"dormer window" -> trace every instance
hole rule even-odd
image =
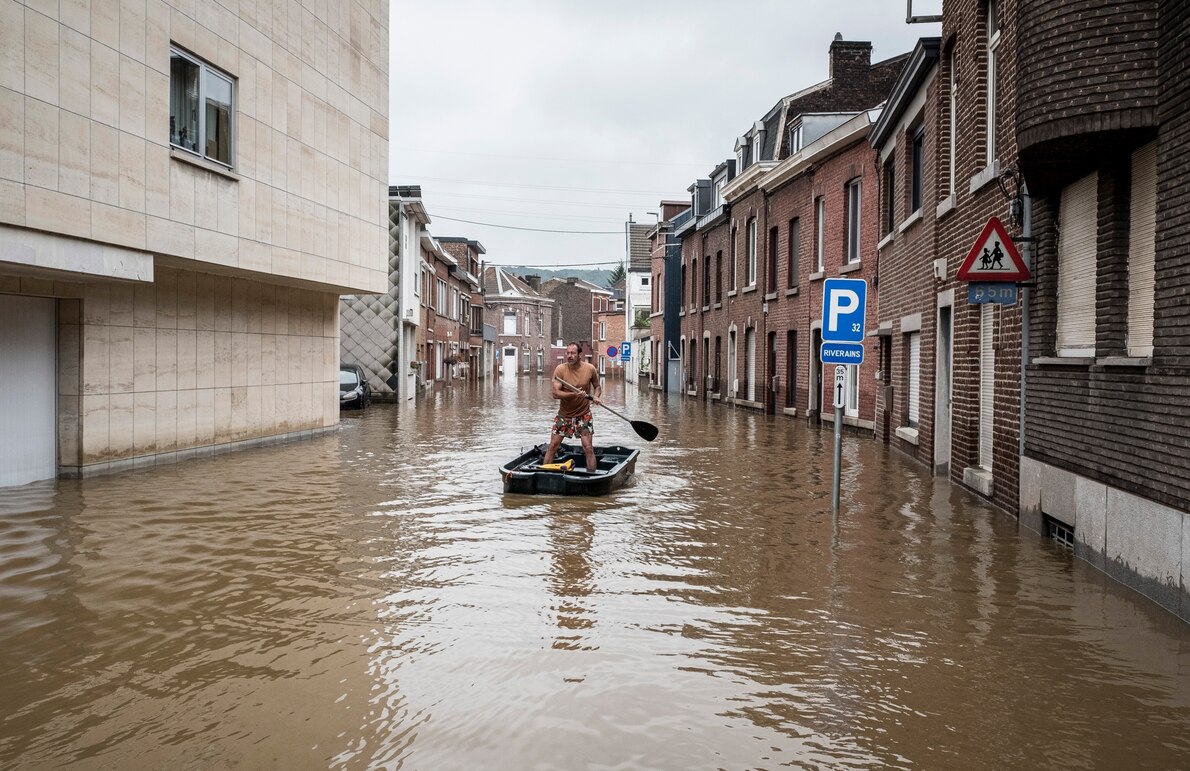
[[[799,122],[790,128],[789,137],[789,152],[791,155],[801,151],[803,144],[803,125]]]
[[[746,151],[747,145],[746,137],[740,137],[737,141],[735,146],[737,170],[742,171],[747,165]]]
[[[720,176],[713,182],[712,207],[712,211],[723,204],[723,191],[726,181],[726,176]]]

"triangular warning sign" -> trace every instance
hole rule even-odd
[[[1031,274],[999,219],[991,217],[958,271],[957,276],[959,280],[982,282],[1013,282],[1027,280]]]

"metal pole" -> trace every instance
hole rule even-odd
[[[834,418],[834,436],[832,486],[832,515],[837,516],[839,508],[840,494],[841,449],[844,397],[846,370],[845,365],[837,365],[835,369],[835,378],[833,394]]]

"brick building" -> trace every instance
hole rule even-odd
[[[1177,0],[1145,0],[1123,6],[1103,2],[1067,3],[1039,0],[1019,6],[1019,74],[1015,132],[1036,249],[1036,288],[1031,299],[1026,388],[1026,426],[1019,503],[1022,523],[1072,544],[1077,554],[1190,621],[1190,528],[1190,294],[1190,196],[1185,158],[1190,150],[1190,89],[1184,76],[1189,62],[1190,6]]]
[[[457,266],[451,271],[452,277],[459,279],[460,303],[460,316],[466,320],[467,339],[459,341],[459,370],[467,379],[476,380],[486,371],[488,363],[484,361],[483,326],[483,293],[480,281],[482,255],[486,254],[486,250],[480,242],[462,237],[439,237],[438,241],[446,252],[455,259]]]
[[[421,384],[426,387],[441,388],[467,378],[471,362],[470,342],[472,335],[472,298],[479,288],[478,280],[436,239],[425,233],[421,239],[422,261],[421,279],[422,327],[424,338],[418,345]]]
[[[599,342],[600,333],[597,315],[612,308],[612,291],[574,277],[552,279],[542,284],[541,292],[555,301],[555,310],[551,337],[564,345],[574,342],[581,342],[583,359],[596,364],[596,346]]]
[[[870,42],[843,41],[838,35],[830,47],[830,79],[782,99],[736,141],[735,157],[716,166],[707,178],[691,185],[691,217],[673,230],[681,245],[678,315],[682,324],[678,346],[680,387],[691,397],[725,400],[762,411],[820,416],[823,390],[817,348],[820,337],[821,279],[829,275],[866,277],[875,256],[875,204],[878,187],[874,153],[864,140],[871,121],[865,110],[884,102],[905,61],[905,55],[872,65]],[[875,383],[865,374],[849,368],[847,422],[870,429],[874,418]]]
[[[555,301],[541,293],[540,276],[528,276],[523,280],[498,266],[485,268],[483,282],[486,323],[494,327],[496,332],[496,359],[491,366],[502,375],[510,377],[534,374],[538,376],[552,372],[551,329],[554,323]]]

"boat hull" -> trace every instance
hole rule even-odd
[[[634,473],[639,450],[620,446],[595,446],[597,469],[593,474],[586,471],[586,462],[580,445],[563,444],[555,458],[555,464],[573,460],[573,468],[565,471],[540,468],[546,446],[540,444],[500,467],[504,493],[601,496],[605,495],[622,486]]]

